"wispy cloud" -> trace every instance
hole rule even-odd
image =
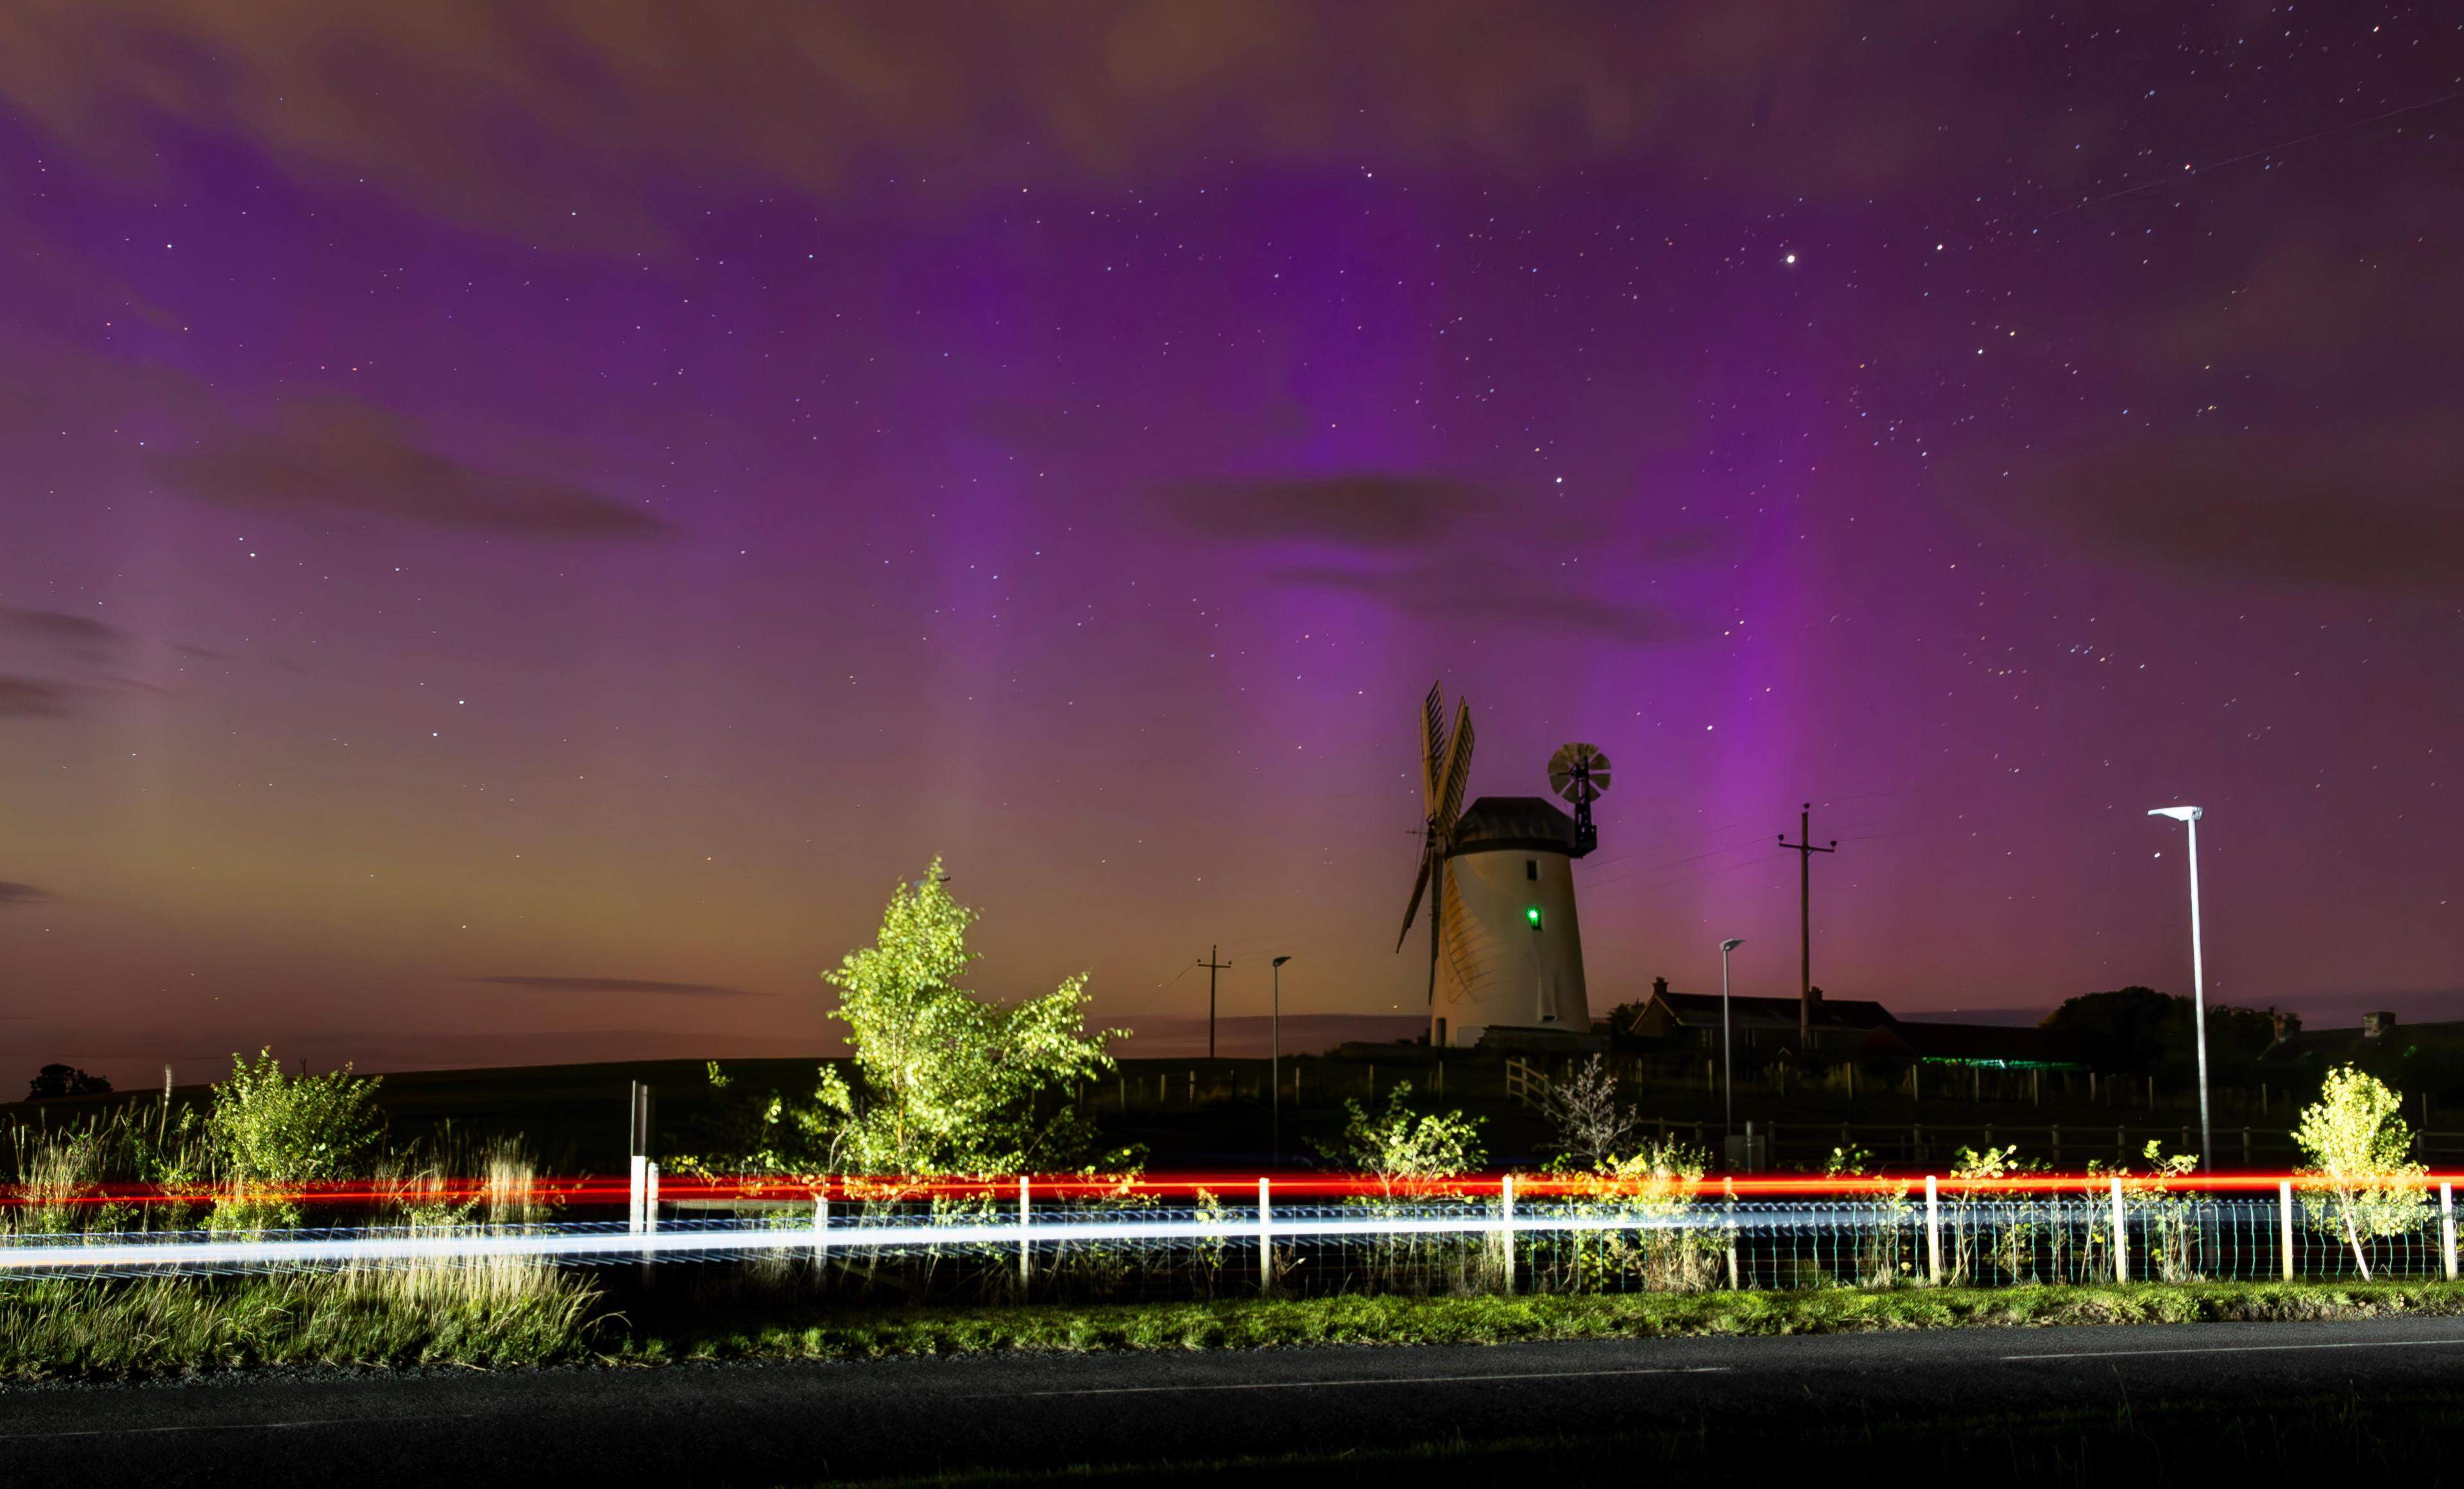
[[[67,713],[77,690],[72,686],[39,678],[0,674],[0,719],[58,717]]]
[[[658,516],[562,481],[491,469],[426,448],[406,421],[361,400],[327,396],[292,403],[270,428],[225,427],[209,433],[196,449],[156,456],[148,463],[157,475],[192,497],[219,505],[260,512],[360,515],[536,539],[620,539],[670,536],[674,527]]]
[[[1860,188],[1930,176],[1948,161],[2022,159],[2067,166],[2010,79],[2010,27],[1996,10],[1927,0],[1893,28],[1838,0],[1713,6],[1637,6],[1552,0],[1506,7],[1382,0],[1338,5],[1275,0],[1222,6],[1151,0],[1059,7],[767,0],[697,8],[691,27],[632,8],[574,1],[292,9],[215,0],[163,0],[143,6],[43,4],[0,51],[0,99],[64,149],[114,161],[151,161],[150,120],[235,138],[305,177],[388,186],[439,213],[560,239],[642,240],[646,181],[743,178],[826,192],[887,153],[910,154],[952,177],[1152,179],[1191,159],[1471,161],[1516,169],[1625,158],[1710,166],[1803,187]],[[2232,36],[2231,20],[2185,21],[2187,46]]]
[[[1192,483],[1174,488],[1166,493],[1182,523],[1208,536],[1256,541],[1320,541],[1372,549],[1404,549],[1429,546],[1450,536],[1464,519],[1501,507],[1498,493],[1476,484],[1422,473],[1362,471],[1337,474]]]
[[[2317,445],[2253,437],[2140,445],[2091,454],[2058,472],[2035,491],[2037,510],[2078,540],[2106,558],[2233,579],[2387,590],[2450,590],[2464,586],[2464,482],[2453,476],[2453,439],[2437,428],[2374,431],[2332,448],[2323,459]]]
[[[21,906],[53,903],[54,897],[40,888],[27,884],[0,881],[0,909]]]
[[[0,603],[0,631],[33,641],[95,652],[114,647],[124,639],[123,632],[99,620],[76,613],[14,607]]]

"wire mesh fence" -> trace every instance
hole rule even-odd
[[[1245,1295],[1694,1292],[1717,1288],[1776,1289],[2222,1281],[2453,1278],[2457,1266],[2451,1184],[2422,1187],[2395,1224],[2346,1232],[2332,1198],[2305,1181],[2240,1178],[2243,1193],[2111,1177],[2010,1182],[1862,1180],[1852,1193],[1824,1193],[1806,1180],[1741,1192],[1750,1180],[1634,1186],[1499,1179],[1394,1187],[1319,1182],[1279,1197],[1274,1183],[1060,1185],[1039,1201],[1030,1184],[943,1186],[940,1192],[776,1197],[775,1191],[636,1205],[627,1219],[499,1224],[369,1225],[255,1231],[23,1229],[0,1241],[0,1277],[108,1277],[517,1260],[581,1266],[696,1262],[785,1264],[855,1294],[1157,1301]]]

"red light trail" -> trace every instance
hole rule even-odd
[[[1902,1196],[1921,1192],[1927,1175],[1707,1175],[1694,1179],[1624,1179],[1569,1174],[1488,1173],[1432,1178],[1382,1179],[1373,1175],[1219,1173],[1123,1177],[1078,1174],[1023,1176],[1037,1200],[1243,1198],[1265,1178],[1279,1199],[1471,1199],[1501,1194],[1509,1176],[1518,1199],[1740,1198]],[[0,1209],[211,1204],[228,1198],[351,1208],[414,1204],[617,1205],[630,1193],[624,1178],[585,1176],[509,1187],[462,1178],[399,1183],[351,1181],[173,1190],[130,1183],[98,1183],[64,1193],[25,1185],[0,1187]],[[1013,1200],[1022,1176],[978,1178],[740,1174],[703,1177],[661,1174],[660,1202],[907,1202],[951,1199]],[[2117,1178],[2127,1193],[2261,1193],[2289,1182],[2297,1190],[2325,1189],[2337,1182],[2321,1175],[2300,1173],[2123,1174],[1932,1175],[1938,1193],[1959,1195],[2095,1194],[2107,1193]],[[2425,1184],[2464,1183],[2464,1172],[2426,1175]]]

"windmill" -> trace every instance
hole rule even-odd
[[[1442,686],[1432,686],[1419,720],[1423,791],[1422,851],[1397,950],[1401,952],[1425,897],[1430,906],[1430,1041],[1444,1045],[1450,1022],[1463,1041],[1481,1032],[1493,1041],[1525,1048],[1566,1048],[1592,1036],[1570,865],[1597,845],[1590,807],[1609,784],[1609,760],[1596,747],[1576,742],[1559,750],[1549,764],[1551,788],[1576,807],[1572,820],[1544,797],[1465,799],[1474,736],[1469,706],[1459,699],[1452,731],[1447,732]]]
[[[1422,702],[1421,730],[1424,815],[1422,855],[1396,950],[1400,953],[1425,893],[1431,898],[1429,1001],[1435,1003],[1447,900],[1445,867],[1463,805],[1475,736],[1467,700],[1459,699],[1457,717],[1451,737],[1446,730],[1441,683],[1435,683]]]
[[[1596,746],[1586,742],[1572,742],[1560,747],[1552,755],[1547,769],[1551,791],[1575,806],[1576,842],[1581,852],[1587,853],[1596,846],[1596,830],[1591,818],[1591,803],[1605,792],[1611,783],[1611,761]]]

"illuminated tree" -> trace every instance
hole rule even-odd
[[[2344,1237],[2365,1281],[2370,1276],[2363,1239],[2407,1234],[2425,1224],[2429,1214],[2425,1166],[2409,1160],[2411,1134],[2399,1114],[2403,1098],[2379,1080],[2347,1064],[2327,1072],[2319,1101],[2305,1109],[2295,1136],[2321,1183],[2303,1190],[2304,1208],[2314,1228]]]
[[[1096,1139],[1092,1123],[1065,1099],[1067,1091],[1114,1067],[1106,1044],[1128,1031],[1085,1032],[1086,976],[1072,976],[1052,993],[1007,1006],[979,997],[958,985],[977,955],[966,949],[966,932],[978,915],[949,895],[937,858],[920,879],[893,893],[873,946],[851,953],[823,977],[842,993],[832,1017],[847,1024],[858,1081],[851,1086],[834,1067],[824,1067],[814,1109],[803,1114],[803,1126],[828,1144],[828,1167],[840,1172],[917,1176],[1049,1171],[1088,1164]]]

